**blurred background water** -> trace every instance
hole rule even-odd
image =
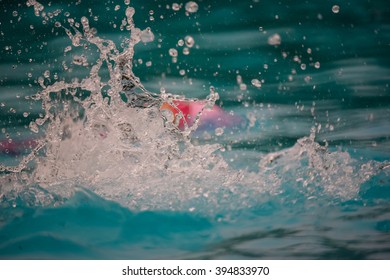
[[[390,259],[390,183],[389,179],[390,133],[390,8],[387,1],[373,0],[331,1],[282,1],[234,0],[227,1],[197,0],[198,11],[186,14],[185,2],[132,0],[131,4],[135,9],[134,22],[142,29],[150,27],[155,37],[153,42],[135,46],[134,72],[148,90],[159,93],[162,87],[170,92],[193,98],[205,98],[209,93],[209,87],[214,86],[220,94],[219,106],[245,119],[245,125],[229,133],[229,126],[223,135],[214,136],[214,131],[206,128],[197,132],[192,139],[195,144],[220,143],[227,149],[221,154],[234,170],[247,170],[263,181],[275,178],[281,188],[277,191],[258,194],[251,203],[239,196],[230,196],[227,200],[215,201],[218,207],[203,205],[202,211],[190,209],[171,210],[167,205],[146,210],[129,208],[117,201],[104,198],[93,190],[93,186],[59,184],[61,188],[71,188],[74,193],[70,198],[55,197],[47,204],[39,205],[38,193],[47,192],[38,185],[28,185],[25,190],[16,190],[12,199],[5,192],[7,182],[3,180],[0,187],[0,258],[77,259],[164,258],[240,259],[245,258],[292,259]],[[85,55],[89,63],[97,60],[96,51],[91,49],[66,49],[71,43],[64,30],[52,24],[56,21],[67,27],[69,17],[79,22],[82,16],[86,16],[100,37],[111,39],[119,47],[130,34],[120,28],[126,6],[123,1],[40,1],[56,20],[47,21],[34,15],[34,9],[21,2],[0,0],[2,11],[0,22],[0,118],[1,164],[11,165],[19,161],[27,142],[37,136],[27,128],[29,123],[43,113],[40,103],[25,98],[40,91],[39,77],[44,77],[47,84],[60,80],[84,79],[91,69],[78,67],[74,55]],[[314,178],[308,188],[304,183],[307,177]],[[178,52],[177,61],[172,58],[172,48]],[[238,207],[219,207],[224,202]],[[249,192],[241,187],[240,195]],[[315,135],[315,142],[306,137]],[[218,211],[206,211],[209,206]],[[100,74],[107,79],[107,71]]]

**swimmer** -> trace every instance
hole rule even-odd
[[[218,106],[214,105],[209,109],[203,109],[206,105],[206,101],[194,100],[174,100],[171,102],[164,102],[160,107],[160,111],[167,111],[171,113],[173,117],[172,121],[180,130],[184,130],[186,126],[191,127],[195,122],[198,117],[199,119],[201,128],[208,127],[214,128],[219,127],[230,127],[238,125],[242,122],[241,118],[228,113]]]

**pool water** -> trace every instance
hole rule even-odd
[[[386,1],[355,0],[345,3],[330,1],[309,1],[298,3],[284,0],[270,3],[255,0],[229,1],[204,0],[179,2],[169,1],[105,1],[98,5],[94,1],[80,0],[50,2],[30,0],[25,3],[0,1],[3,12],[0,25],[0,259],[390,259],[390,8]],[[178,125],[170,111],[162,111],[163,103],[174,109],[178,101],[198,104],[200,109],[185,120],[193,126]]]

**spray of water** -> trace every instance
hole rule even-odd
[[[166,103],[175,108],[175,95],[166,93],[156,94],[145,89],[140,80],[132,71],[134,47],[137,43],[153,40],[154,36],[150,29],[141,30],[135,26],[133,19],[135,9],[129,6],[126,10],[126,20],[122,26],[130,34],[123,49],[118,49],[113,41],[100,38],[85,16],[78,26],[71,21],[68,27],[62,27],[75,48],[93,47],[97,48],[99,56],[90,68],[89,75],[82,79],[77,77],[70,82],[58,81],[48,86],[41,80],[42,90],[33,96],[34,101],[42,103],[44,114],[29,124],[30,130],[42,136],[37,138],[35,148],[16,166],[0,165],[0,171],[5,174],[0,178],[0,189],[3,201],[25,201],[32,205],[54,205],[72,195],[79,185],[89,189],[105,198],[117,201],[133,209],[174,209],[215,213],[223,209],[233,210],[257,205],[265,200],[267,195],[276,196],[291,188],[312,198],[324,194],[336,195],[344,199],[357,197],[360,185],[374,174],[377,167],[373,162],[360,166],[345,152],[328,152],[327,148],[315,142],[315,130],[310,137],[301,139],[292,148],[276,153],[264,155],[260,160],[258,173],[231,168],[218,152],[221,147],[217,145],[192,145],[190,136],[197,128],[202,111],[212,108],[219,95],[212,87],[209,95],[191,127],[185,124],[185,130],[180,132],[169,113],[160,111],[161,104]],[[45,17],[44,6],[35,0],[28,0],[27,5],[33,7],[36,15]],[[105,82],[100,75],[103,67],[110,77]],[[78,56],[74,58],[80,66],[85,62],[83,56]]]

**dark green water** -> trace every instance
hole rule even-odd
[[[0,186],[0,258],[67,259],[150,259],[172,258],[233,259],[253,258],[270,259],[390,259],[390,182],[389,178],[390,138],[390,9],[387,1],[354,0],[349,2],[325,1],[197,1],[199,10],[186,16],[184,6],[178,11],[172,11],[173,1],[148,1],[132,0],[131,4],[136,10],[134,20],[138,28],[150,27],[155,37],[153,42],[136,45],[133,71],[149,91],[159,93],[161,87],[172,93],[204,99],[213,85],[219,93],[218,105],[245,120],[245,124],[237,129],[227,126],[222,136],[214,136],[214,129],[202,128],[192,137],[195,144],[219,143],[227,147],[222,155],[233,169],[247,171],[265,185],[278,185],[275,190],[256,193],[256,188],[220,191],[213,201],[192,197],[173,210],[169,202],[175,203],[176,195],[159,190],[155,202],[152,195],[141,199],[150,209],[126,207],[122,203],[127,198],[109,199],[94,191],[96,186],[57,182],[59,187],[75,193],[68,198],[58,197],[33,183],[6,193],[11,183],[3,179]],[[23,141],[37,136],[28,129],[28,124],[43,112],[40,102],[25,98],[41,90],[38,80],[49,69],[46,85],[61,80],[84,79],[91,70],[72,63],[73,56],[84,54],[90,63],[97,60],[96,49],[73,48],[69,53],[63,50],[72,44],[63,29],[54,26],[55,20],[68,27],[68,17],[80,22],[81,16],[87,16],[100,37],[113,40],[118,47],[130,35],[120,29],[125,9],[124,1],[41,1],[47,11],[61,10],[60,14],[46,23],[22,2],[0,0],[1,11],[0,26],[0,118],[1,164],[13,165],[25,154]],[[179,46],[177,41],[191,35],[195,42],[188,55],[183,54],[184,46]],[[179,51],[177,62],[173,62],[169,52],[172,47]],[[10,150],[4,146],[11,137],[15,144]],[[315,132],[315,142],[308,140],[311,130]],[[101,76],[107,80],[109,73],[102,71]],[[151,190],[157,182],[150,180]],[[137,183],[127,182],[130,189]],[[255,79],[262,81],[259,89]],[[186,205],[195,205],[195,211]]]

